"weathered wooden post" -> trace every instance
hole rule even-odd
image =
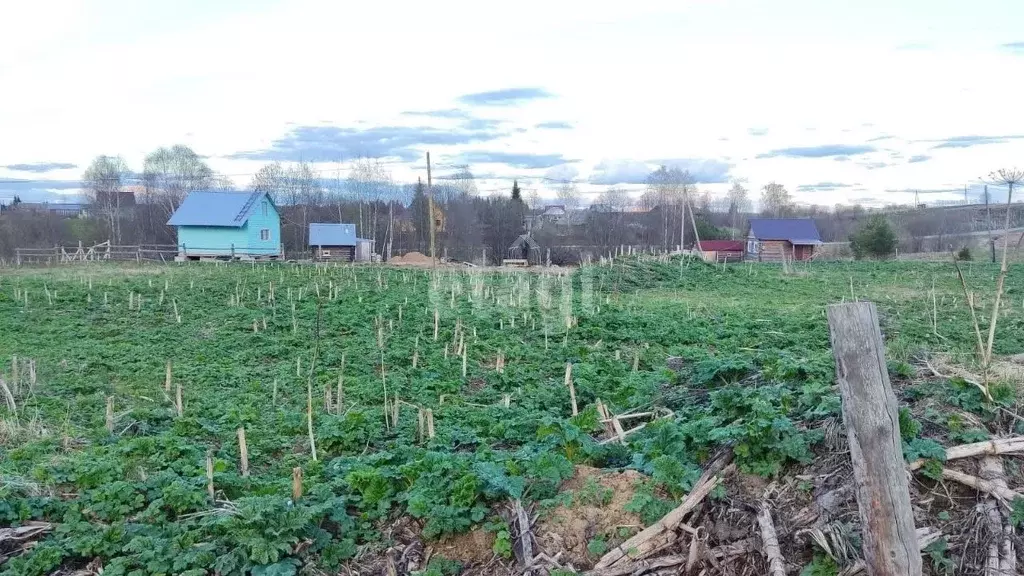
[[[902,453],[897,402],[890,384],[876,308],[870,301],[828,305],[827,315],[852,463],[863,536],[863,554],[869,576],[918,576],[922,574],[922,565],[908,488],[908,478]]]

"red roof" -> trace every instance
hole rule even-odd
[[[701,251],[744,251],[744,242],[741,240],[705,240],[699,242]]]

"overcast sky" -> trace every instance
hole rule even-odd
[[[350,2],[302,0],[37,0],[0,4],[0,196],[74,193],[83,170],[97,154],[121,155],[137,170],[145,154],[162,145],[188,144],[240,187],[267,161],[315,161],[325,176],[345,175],[351,159],[368,155],[385,159],[398,181],[425,176],[423,152],[429,149],[442,175],[456,164],[469,164],[484,192],[508,189],[513,176],[548,195],[558,179],[572,179],[592,193],[616,184],[637,189],[651,168],[662,163],[689,169],[704,188],[720,194],[737,178],[754,190],[775,179],[806,203],[906,201],[905,189],[951,197],[996,168],[1024,164],[1024,0],[861,0],[585,1]]]

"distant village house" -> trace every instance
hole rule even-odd
[[[309,228],[309,245],[313,252],[313,259],[317,261],[336,262],[370,261],[373,241],[356,237],[356,228],[354,224],[342,223],[310,223]]]
[[[815,250],[822,242],[817,228],[813,220],[808,218],[769,219],[755,218],[750,220],[746,243],[746,259],[772,262],[809,260],[814,256]]]
[[[277,207],[265,192],[191,192],[166,223],[177,228],[178,259],[223,258],[277,258],[283,256],[280,232],[280,218]]]

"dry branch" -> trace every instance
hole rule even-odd
[[[1015,498],[1024,497],[1024,495],[997,483],[993,481],[980,478],[955,470],[943,468],[942,473],[943,478],[955,481],[991,495],[1006,503],[1012,502]]]
[[[997,455],[1024,452],[1024,436],[1016,436],[1014,437],[990,440],[946,448],[945,460],[952,460],[984,455]],[[927,462],[923,459],[913,461],[907,466],[911,470],[918,470]]]
[[[719,483],[724,475],[731,471],[733,465],[728,465],[732,455],[730,451],[725,453],[711,462],[708,468],[702,475],[690,493],[678,507],[671,511],[658,521],[605,554],[594,567],[598,569],[611,567],[621,562],[645,557],[652,553],[660,542],[660,536],[675,529],[689,513],[695,509]]]
[[[763,552],[767,560],[771,576],[786,576],[785,565],[782,556],[769,505],[766,499],[761,501],[757,517],[757,519],[760,530]]]

